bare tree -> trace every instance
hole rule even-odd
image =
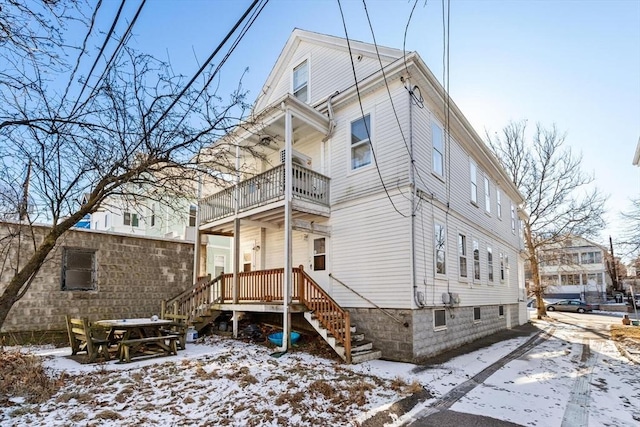
[[[632,200],[632,206],[629,211],[620,213],[626,226],[624,232],[623,239],[619,243],[624,249],[624,255],[632,258],[640,255],[640,197]]]
[[[560,245],[572,236],[592,237],[604,227],[603,215],[606,199],[596,188],[592,188],[593,177],[584,174],[580,169],[581,155],[574,155],[569,147],[565,146],[566,134],[560,134],[554,124],[550,129],[537,124],[531,139],[527,140],[527,132],[526,121],[510,122],[499,134],[492,135],[486,134],[489,144],[498,159],[524,197],[523,235],[527,251],[527,260],[530,266],[533,286],[530,290],[536,298],[538,319],[547,314],[542,297],[545,291],[545,285],[541,280],[539,266],[543,248]]]
[[[199,89],[185,85],[186,78],[174,74],[167,64],[123,46],[107,64],[100,78],[76,77],[81,58],[87,55],[86,41],[65,40],[65,22],[84,26],[89,35],[100,1],[92,13],[83,2],[64,0],[33,2],[33,7],[24,7],[20,1],[0,0],[0,217],[6,221],[0,253],[4,260],[0,288],[0,329],[14,304],[28,291],[31,282],[61,237],[83,217],[94,212],[111,196],[133,195],[131,188],[145,188],[145,197],[159,200],[192,190],[193,185],[185,185],[191,178],[201,149],[219,139],[243,117],[247,108],[241,85],[224,100],[206,84]],[[209,167],[215,169],[233,169],[224,156],[208,158]],[[17,238],[28,245],[18,258],[8,257]],[[49,224],[46,233],[34,232],[34,221]],[[214,77],[212,68],[202,76],[205,82]],[[26,169],[30,169],[30,180],[26,180]],[[60,85],[60,75],[67,84]],[[24,25],[34,19],[37,24]]]

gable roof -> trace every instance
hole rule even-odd
[[[372,58],[386,65],[410,53],[403,50],[380,46],[377,46],[371,43],[367,43],[350,39],[348,44],[345,38],[328,35],[295,28],[283,48],[277,60],[265,82],[253,106],[253,112],[259,111],[266,106],[264,101],[274,89],[275,83],[281,78],[283,74],[289,72],[288,65],[296,51],[297,46],[303,41],[332,48],[333,49],[348,52],[350,47],[352,54]]]

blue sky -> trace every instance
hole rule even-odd
[[[452,0],[450,10],[450,91],[453,99],[480,134],[499,130],[511,120],[527,119],[531,129],[537,121],[548,126],[554,123],[567,134],[567,141],[574,151],[583,154],[583,171],[595,175],[597,187],[610,196],[608,222],[602,241],[610,234],[617,238],[621,221],[617,212],[630,206],[629,198],[640,196],[640,169],[631,164],[640,133],[640,0],[533,1],[529,0]],[[169,57],[176,72],[192,75],[252,1],[248,0],[184,0],[180,1],[150,0],[135,27],[134,45],[163,59]],[[343,37],[344,32],[337,0],[271,0],[222,71],[221,88],[234,88],[242,71],[249,67],[243,82],[252,100],[257,95],[292,30],[296,27]],[[417,51],[434,73],[442,80],[442,2],[419,0],[407,33],[406,49]],[[404,32],[413,3],[405,0],[366,0],[378,44],[402,49]],[[350,38],[368,42],[373,41],[361,0],[341,0]],[[109,20],[118,4],[108,2],[102,12]],[[137,5],[131,4],[128,17]]]

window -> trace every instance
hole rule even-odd
[[[592,285],[596,284],[598,285],[602,285],[603,283],[602,273],[591,273],[587,274],[582,274],[582,284],[585,285]]]
[[[460,277],[467,277],[467,253],[466,240],[466,236],[462,234],[459,234],[458,239],[459,264],[459,273]]]
[[[155,226],[155,204],[153,204],[151,208],[151,212],[150,225],[151,227]]]
[[[437,328],[441,328],[446,327],[446,314],[444,309],[440,309],[438,310],[434,310],[434,327]]]
[[[313,243],[314,247],[314,258],[313,267],[314,271],[324,271],[326,268],[326,245],[325,238],[317,238],[319,239],[314,239]]]
[[[501,251],[499,254],[500,264],[500,280],[503,281],[505,280],[505,262],[504,255]]]
[[[225,256],[223,255],[215,255],[214,258],[214,277],[218,277],[220,275],[224,273],[225,265]]]
[[[298,99],[303,102],[308,102],[308,63],[306,60],[300,64],[293,69],[293,95]]]
[[[487,255],[488,275],[488,280],[492,283],[494,279],[493,262],[492,248],[488,246],[487,249]]]
[[[433,172],[437,174],[442,177],[444,177],[444,158],[445,154],[442,128],[436,123],[432,123],[432,128],[433,164]]]
[[[511,229],[512,233],[515,233],[516,227],[516,221],[515,208],[513,204],[510,205],[511,217]]]
[[[561,285],[580,285],[580,274],[561,274],[560,278],[561,280]]]
[[[602,256],[601,252],[586,252],[581,254],[581,263],[584,264],[591,264],[602,263]]]
[[[96,286],[95,261],[95,251],[90,249],[68,248],[64,248],[63,255],[62,282],[62,290],[70,291],[87,290],[94,290]]]
[[[371,130],[370,123],[370,115],[367,114],[366,116],[351,123],[351,166],[352,170],[371,164],[371,151],[370,134]]]
[[[474,269],[474,279],[478,281],[480,280],[480,260],[479,247],[479,243],[477,240],[473,240],[473,247]]]
[[[481,308],[479,307],[475,307],[473,308],[474,312],[474,321],[476,321],[476,322],[481,320]]]
[[[105,214],[104,223],[105,228],[108,228],[109,226],[109,215],[107,214]]]
[[[491,213],[490,189],[489,180],[486,178],[484,178],[484,184],[485,204],[485,209],[487,213]]]
[[[123,217],[123,224],[129,226],[138,227],[139,224],[138,219],[138,215],[134,213],[134,214],[129,213],[131,212],[124,212]]]
[[[476,163],[470,162],[470,171],[471,193],[471,202],[477,205],[478,190],[477,183],[477,168],[475,164]]]
[[[499,314],[498,312],[499,316],[500,317],[504,317],[504,307],[505,306],[501,305],[498,308]]]
[[[436,223],[435,226],[435,236],[434,240],[435,244],[435,250],[436,274],[446,274],[446,244],[445,230],[444,226]]]
[[[500,189],[496,188],[496,204],[497,202],[496,209],[497,218],[502,219],[502,212],[501,197],[501,193]]]
[[[252,271],[252,253],[250,252],[244,252],[243,255],[243,272],[248,272]]]
[[[196,226],[197,214],[197,207],[193,205],[191,205],[189,209],[189,226],[194,227]]]

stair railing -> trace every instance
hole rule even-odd
[[[224,290],[224,273],[211,280],[211,275],[199,277],[196,283],[192,288],[188,289],[177,296],[162,303],[162,317],[166,313],[185,315],[189,316],[188,317],[187,323],[193,323],[197,317],[206,315],[210,305],[217,300],[221,300]]]
[[[305,304],[313,313],[323,327],[344,347],[345,351],[346,362],[351,364],[351,333],[350,314],[336,303],[304,270],[302,264],[299,268],[294,268],[294,274],[298,275],[299,297],[301,302]]]

